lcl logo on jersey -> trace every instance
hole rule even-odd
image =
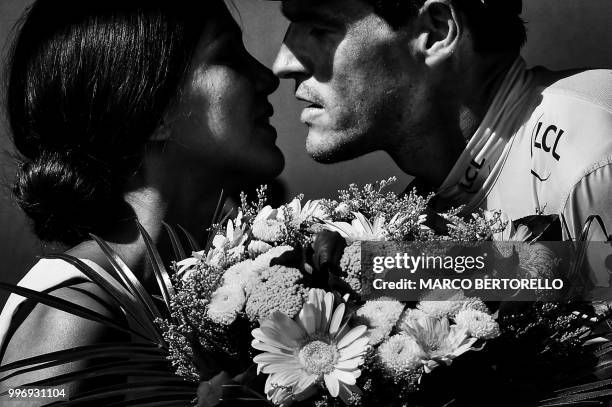
[[[471,190],[474,185],[475,180],[477,179],[482,168],[485,163],[485,158],[482,158],[480,162],[477,162],[475,159],[471,161],[470,166],[467,168],[462,181],[459,184],[465,191],[470,192],[476,192]]]
[[[540,120],[532,132],[531,152],[531,156],[533,159],[534,153],[540,150],[545,154],[552,157],[556,162],[560,161],[561,157],[558,151],[559,143],[564,133],[564,130],[555,125],[546,125]],[[550,170],[545,173],[542,173],[543,171],[532,168],[530,173],[539,180],[543,182],[548,180],[551,174]],[[537,161],[544,162],[539,160]]]
[[[533,158],[534,149],[541,149],[546,153],[550,153],[555,160],[559,161],[561,157],[558,152],[559,141],[564,133],[564,130],[559,128],[555,125],[544,126],[543,122],[540,121],[535,128],[532,136],[531,155]]]

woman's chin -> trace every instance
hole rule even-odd
[[[268,147],[263,151],[255,156],[253,161],[250,164],[251,169],[249,171],[256,176],[268,178],[273,178],[281,174],[285,165],[285,158],[278,146],[274,145],[272,147]]]

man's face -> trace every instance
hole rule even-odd
[[[383,19],[375,13],[371,5],[363,0],[285,0],[282,4],[282,11],[291,22],[273,68],[274,72],[282,78],[293,78],[296,82],[296,97],[309,105],[301,113],[301,119],[309,128],[306,144],[307,151],[317,160],[323,162],[334,162],[350,159],[377,150],[388,150],[393,148],[393,142],[405,129],[416,92],[414,84],[418,75],[415,62],[409,47],[409,36],[404,29],[395,30]]]

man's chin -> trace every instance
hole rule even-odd
[[[306,148],[309,155],[317,162],[326,164],[330,164],[350,160],[363,154],[358,153],[351,147],[350,143],[342,142],[333,143],[327,142],[322,143],[307,139]]]

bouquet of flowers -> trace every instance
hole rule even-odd
[[[0,288],[133,335],[135,342],[94,345],[37,356],[0,367],[6,378],[60,364],[104,358],[109,362],[23,386],[57,385],[85,379],[117,375],[140,379],[75,395],[61,406],[108,402],[120,394],[124,400],[116,405],[153,406],[194,404],[198,385],[223,370],[236,377],[224,384],[218,398],[226,405],[385,406],[583,406],[600,405],[612,395],[610,375],[610,312],[606,304],[575,302],[546,302],[547,296],[538,294],[533,301],[516,301],[521,293],[513,293],[509,300],[483,302],[476,292],[425,290],[416,301],[403,301],[372,291],[372,276],[364,265],[369,259],[364,246],[373,243],[414,242],[418,244],[457,242],[469,246],[501,239],[511,243],[493,247],[492,256],[500,259],[501,268],[493,273],[543,277],[577,274],[585,243],[581,241],[572,270],[558,270],[555,252],[538,240],[558,240],[555,230],[560,228],[554,217],[535,216],[511,223],[499,212],[481,212],[461,217],[459,208],[439,213],[428,208],[430,197],[385,192],[392,179],[360,188],[352,185],[335,200],[303,201],[302,196],[276,209],[266,205],[265,188],[260,189],[255,203],[243,196],[239,211],[213,224],[210,240],[202,251],[185,230],[165,225],[176,256],[169,274],[144,228],[140,228],[162,296],[150,296],[117,254],[102,239],[92,236],[106,254],[117,281],[111,282],[97,271],[67,255],[55,255],[71,263],[107,292],[137,325],[115,321],[67,301],[21,287],[0,284]],[[179,234],[191,245],[192,255],[187,258]]]
[[[226,384],[222,400],[231,405],[249,401],[284,406],[296,403],[311,406],[366,406],[370,405],[449,406],[469,400],[469,405],[489,405],[501,388],[521,391],[532,398],[536,391],[524,388],[525,358],[550,373],[552,367],[584,356],[583,343],[605,316],[594,314],[591,308],[572,304],[528,303],[485,304],[481,299],[458,291],[428,292],[417,302],[409,303],[375,295],[362,266],[361,246],[363,241],[464,242],[483,242],[510,232],[510,240],[526,241],[542,235],[547,227],[510,224],[500,212],[473,213],[469,219],[459,216],[459,210],[437,213],[428,209],[429,198],[412,193],[402,196],[384,190],[394,179],[361,188],[351,185],[337,200],[303,201],[302,196],[276,209],[265,205],[265,188],[258,191],[258,201],[250,203],[244,197],[238,214],[215,225],[215,234],[208,247],[177,263],[173,284],[176,294],[171,301],[172,319],[157,320],[170,347],[170,359],[178,374],[195,382],[203,379],[198,355],[216,352],[224,357],[223,368],[234,373],[250,371],[239,383]],[[506,255],[518,260],[524,273],[555,274],[551,250],[532,241],[523,249]],[[492,374],[498,378],[490,388],[475,395],[460,394],[473,387],[467,379]]]

